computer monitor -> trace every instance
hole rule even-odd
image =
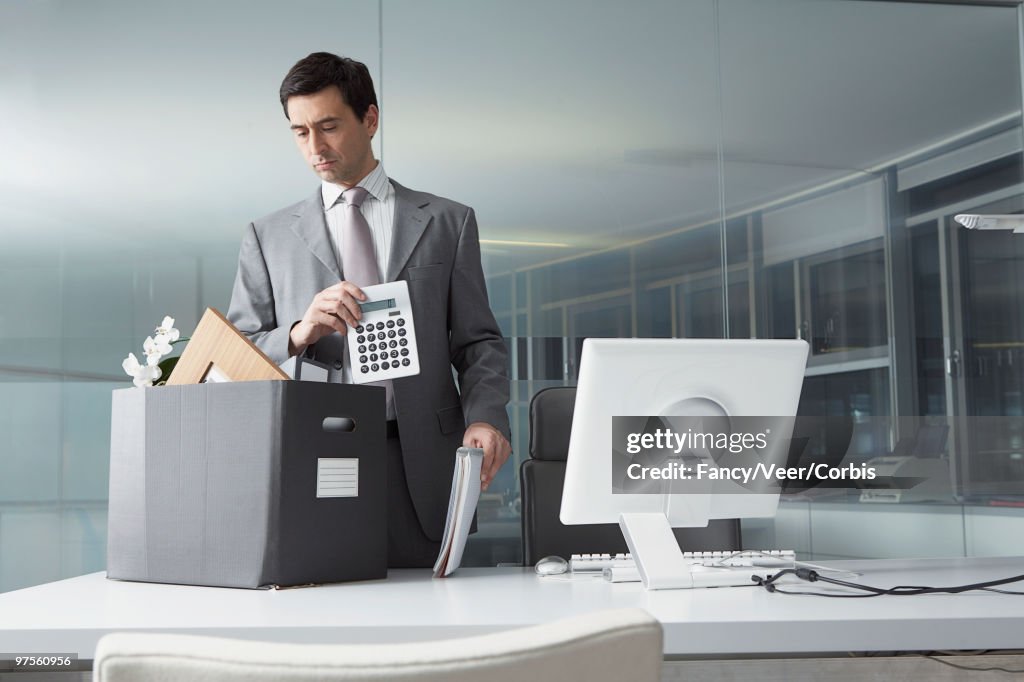
[[[613,417],[702,416],[714,421],[736,417],[791,417],[796,414],[809,347],[801,340],[638,339],[585,339],[583,346],[560,515],[563,524],[619,523],[647,588],[673,587],[682,559],[670,527],[706,526],[710,518],[774,517],[779,492],[752,493],[729,481],[704,482],[698,492],[678,494],[635,494],[616,492],[620,482],[613,481]],[[789,433],[774,433],[767,458],[785,467]]]

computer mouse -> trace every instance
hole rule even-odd
[[[565,574],[568,571],[569,565],[567,561],[561,557],[557,556],[549,556],[543,558],[537,562],[535,569],[536,573],[541,576]]]

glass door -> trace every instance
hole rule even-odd
[[[1019,495],[1024,483],[1024,309],[1024,235],[1005,230],[969,230],[962,227],[949,215],[944,218],[946,256],[944,260],[947,309],[945,351],[945,377],[948,414],[953,415],[954,474],[958,491],[966,500],[998,503],[1002,497]],[[989,214],[1024,213],[1024,200],[1019,196],[971,208],[962,212]]]

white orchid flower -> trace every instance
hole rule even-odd
[[[144,342],[144,351],[147,357],[147,364],[152,365],[157,365],[162,357],[170,353],[172,349],[166,337],[162,335],[158,334],[155,338],[148,335]]]
[[[145,364],[141,364],[133,352],[121,363],[125,372],[133,378],[133,383],[137,386],[150,386],[162,376],[162,370],[158,367],[161,360],[172,352],[172,344],[180,339],[180,331],[174,328],[174,318],[166,315],[160,325],[156,329],[153,336],[146,337],[143,346],[146,360]]]
[[[156,328],[154,333],[157,337],[164,336],[168,343],[172,343],[178,340],[180,336],[180,332],[174,326],[175,319],[166,315],[161,324]]]
[[[134,353],[130,353],[121,364],[126,374],[133,377],[137,375],[141,367],[140,363]]]
[[[123,361],[122,366],[124,370],[128,375],[133,377],[133,384],[138,387],[151,386],[155,380],[159,379],[162,373],[159,367],[152,363],[145,365],[140,364],[134,353],[130,353],[127,358]]]
[[[134,385],[138,387],[148,387],[153,385],[153,382],[160,378],[162,373],[159,367],[154,365],[153,366],[147,365],[140,367],[140,374],[133,379]]]

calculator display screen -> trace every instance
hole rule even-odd
[[[360,305],[361,310],[365,313],[374,312],[380,310],[384,310],[396,307],[396,300],[393,298],[365,303]]]

